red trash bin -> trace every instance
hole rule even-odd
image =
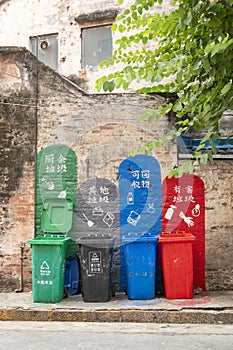
[[[161,244],[161,256],[164,285],[165,297],[168,299],[191,299],[193,295],[193,259],[192,244],[195,238],[192,234],[183,232],[168,234],[170,233],[163,233],[159,235],[159,244]]]

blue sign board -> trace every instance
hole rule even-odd
[[[161,183],[161,174],[159,162],[154,157],[146,155],[137,155],[126,159],[119,165],[119,186],[120,208],[120,226],[121,248],[121,277],[120,286],[121,290],[124,289],[124,248],[122,243],[122,237],[129,234],[136,234],[140,236],[145,235],[154,235],[156,236],[161,233],[162,228],[161,215],[162,196]]]

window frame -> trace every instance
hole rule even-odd
[[[83,63],[82,42],[82,31],[83,29],[96,27],[111,26],[113,25],[119,12],[119,9],[110,9],[108,10],[102,11],[98,11],[98,10],[94,12],[86,14],[81,14],[75,18],[75,20],[78,24],[80,29],[80,50],[81,54],[80,61],[81,68],[84,72],[86,69],[85,65]],[[113,53],[113,34],[112,36],[112,55]],[[92,68],[96,68],[98,66],[92,66]]]
[[[57,32],[52,32],[54,33],[50,33],[34,35],[29,36],[30,48],[30,50],[37,58],[39,60],[48,66],[56,71],[58,71],[59,67],[59,33]],[[55,48],[56,52],[54,52],[54,59],[49,62],[45,60],[42,59],[43,55],[40,58],[39,51],[43,54],[43,49],[45,53],[49,48],[49,37],[54,37],[55,40],[56,38],[56,44]],[[33,50],[33,39],[36,40],[35,47],[35,53]],[[51,64],[52,61],[54,61],[52,65]],[[56,53],[56,57],[55,58],[55,53]],[[47,43],[47,48],[46,46]]]
[[[81,58],[80,62],[81,64],[81,68],[84,72],[87,68],[91,68],[92,69],[98,67],[98,64],[105,59],[107,59],[107,57],[105,57],[104,58],[100,60],[97,58],[97,63],[93,65],[90,65],[86,64],[85,50],[84,46],[85,44],[84,31],[90,29],[90,30],[94,29],[103,28],[110,28],[110,31],[111,35],[107,38],[110,39],[111,39],[111,56],[108,56],[108,57],[112,57],[113,51],[113,41],[112,30],[111,30],[113,22],[109,23],[102,23],[97,25],[96,23],[93,23],[93,25],[90,25],[90,22],[88,26],[83,26],[79,29],[81,29],[81,35],[80,33],[81,41]]]

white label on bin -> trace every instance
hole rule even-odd
[[[102,268],[102,262],[101,255],[101,251],[93,251],[88,253],[89,257],[88,262],[89,262],[88,267],[88,273],[91,274],[101,274],[103,269]]]
[[[43,276],[49,276],[51,273],[50,267],[49,266],[47,262],[48,261],[43,261],[43,262],[40,268],[40,274]]]
[[[37,283],[37,284],[44,285],[52,285],[53,283],[53,281],[42,280],[38,280]]]

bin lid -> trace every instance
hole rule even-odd
[[[176,233],[163,233],[159,235],[159,242],[164,243],[182,242],[190,241],[194,241],[196,238],[192,234],[184,232],[178,232]]]
[[[60,236],[55,236],[51,237],[45,236],[39,236],[27,241],[28,244],[33,245],[60,245],[67,244],[67,243],[70,239],[70,237]]]
[[[140,235],[142,234],[129,233],[131,234],[124,235],[122,238],[122,241],[124,244],[136,242],[155,242],[155,244],[158,240],[158,236],[153,234],[148,233],[144,234]]]
[[[115,238],[110,235],[106,234],[90,234],[78,238],[77,241],[78,244],[94,247],[101,247],[112,246],[114,242]]]
[[[73,218],[73,204],[71,200],[67,199],[47,199],[44,203],[44,205],[41,220],[41,228],[43,232],[48,233],[66,233],[70,231],[72,226]]]

